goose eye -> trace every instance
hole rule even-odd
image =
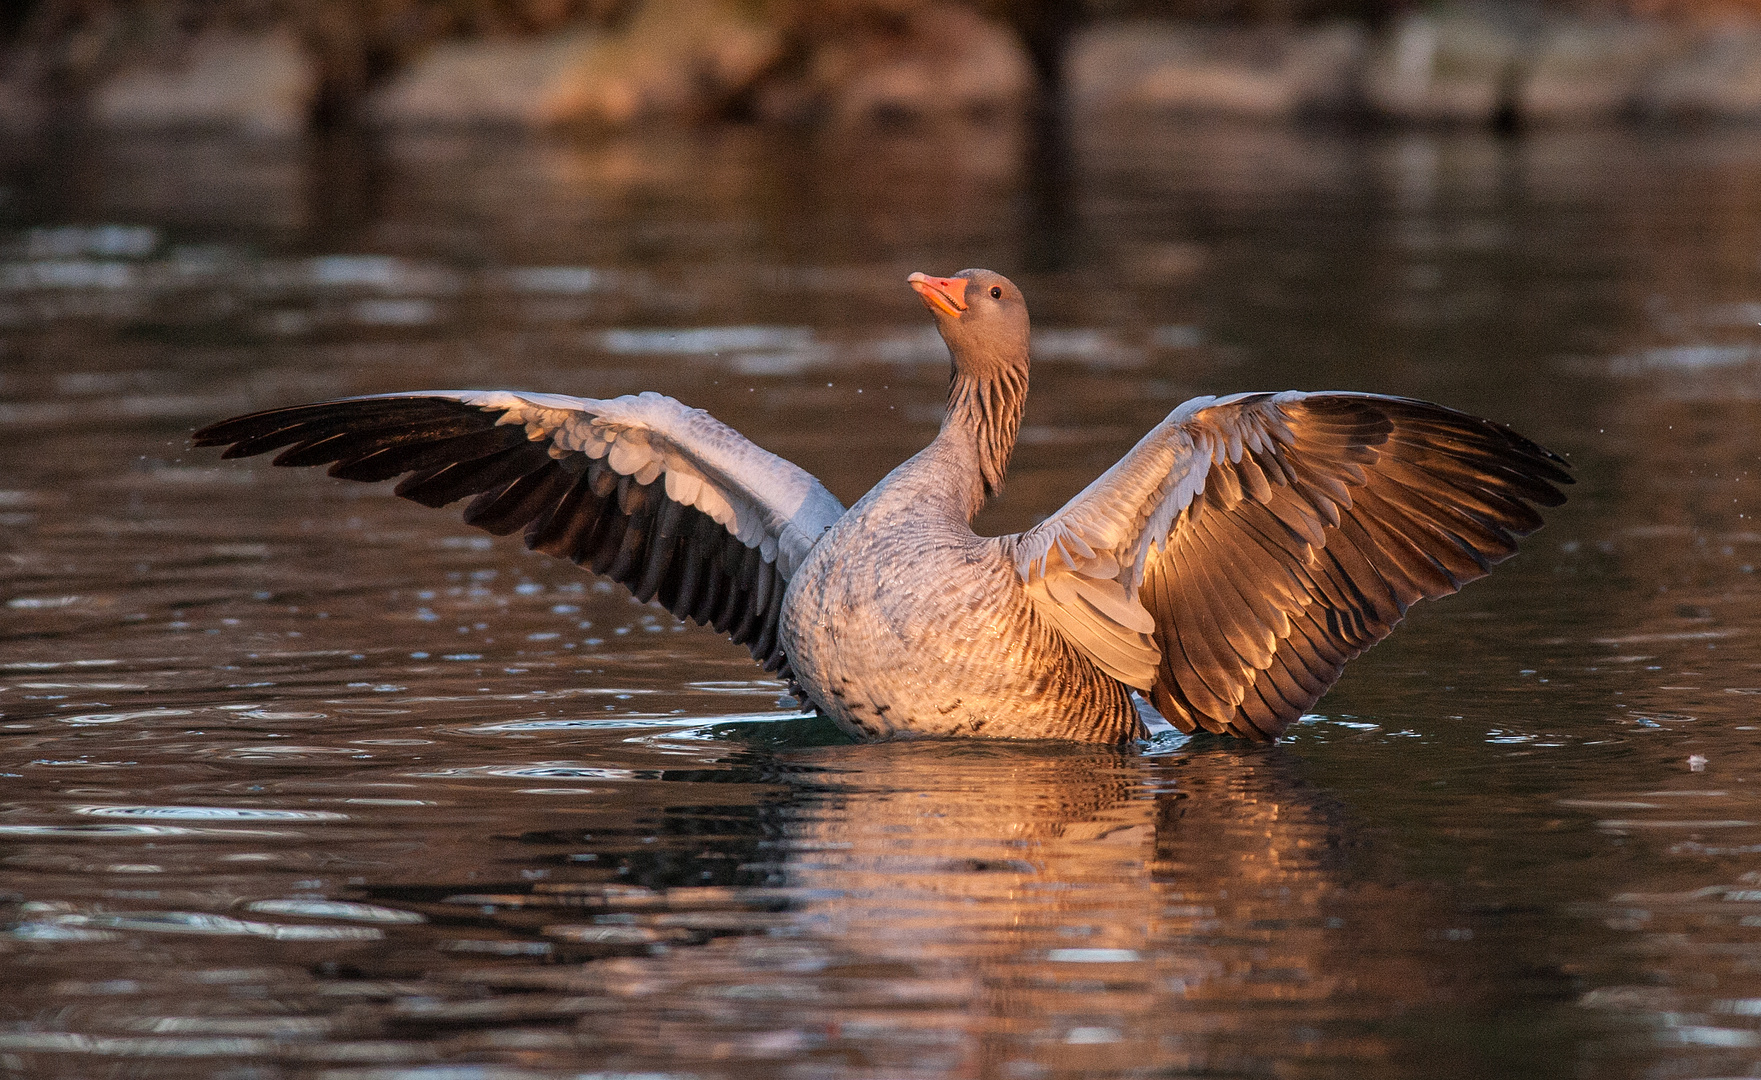
[[[1002,295],[1002,291],[1000,286],[993,286],[990,290],[990,294],[993,299],[1000,299]]]

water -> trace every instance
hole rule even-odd
[[[1012,131],[816,142],[740,132],[576,143],[431,136],[276,147],[200,140],[12,145],[0,152],[0,889],[0,1074],[24,1076],[503,1080],[563,1077],[1717,1077],[1761,1075],[1761,589],[1761,145],[1750,133],[1384,134],[1082,125],[1066,177],[1031,177]],[[1141,751],[975,744],[852,746],[790,707],[740,650],[558,564],[372,488],[187,450],[191,428],[254,408],[398,388],[514,386],[602,396],[655,388],[707,408],[853,499],[934,432],[947,364],[904,274],[974,265],[1010,272],[1028,293],[1040,335],[1033,391],[1009,490],[980,524],[1014,531],[1061,504],[1187,395],[1247,389],[1348,387],[1419,395],[1496,416],[1571,457],[1580,482],[1519,558],[1459,597],[1420,609],[1275,748],[1166,738]]]

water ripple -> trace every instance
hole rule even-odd
[[[185,717],[196,715],[196,710],[164,707],[118,712],[94,713],[60,717],[54,717],[59,722],[72,725],[95,725],[121,723],[130,721]]]
[[[419,913],[394,909],[370,904],[339,901],[291,899],[267,899],[250,902],[246,909],[258,913],[319,918],[334,918],[368,922],[391,923],[422,923],[427,919]]]
[[[183,820],[279,820],[302,821],[342,821],[350,819],[348,815],[331,811],[313,811],[282,809],[199,806],[109,805],[96,804],[70,807],[71,812],[93,816]]]
[[[584,766],[567,763],[538,763],[525,766],[484,766],[449,768],[439,770],[405,774],[415,778],[456,778],[480,776],[486,777],[529,779],[568,779],[631,780],[639,778],[639,774],[631,769]]]
[[[298,838],[301,834],[283,830],[231,829],[133,824],[58,825],[0,824],[0,835],[26,837],[56,837],[74,839],[140,839],[151,840],[161,838],[266,839]]]

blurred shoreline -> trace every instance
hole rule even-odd
[[[126,5],[39,0],[0,23],[0,133],[206,130],[276,140],[335,125],[388,129],[624,130],[639,126],[735,123],[854,130],[1004,122],[1035,115],[1061,122],[1141,114],[1258,121],[1514,129],[1618,123],[1761,122],[1761,21],[1740,9],[1701,12],[1583,9],[1510,3],[1284,13],[1222,12],[1224,18],[1157,18],[1166,8],[1009,3],[969,6],[937,0],[552,0],[540,15],[475,22],[425,17],[422,0],[384,5],[377,24],[365,5],[296,2],[182,7],[172,0]]]

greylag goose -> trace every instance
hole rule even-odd
[[[952,356],[947,414],[935,439],[847,510],[816,478],[698,410],[653,392],[604,400],[512,391],[429,391],[368,396],[264,411],[207,426],[192,438],[233,458],[279,449],[276,466],[330,465],[329,475],[364,482],[402,477],[395,494],[435,508],[472,495],[463,519],[498,536],[523,529],[527,547],[570,559],[746,646],[800,698],[861,740],[964,735],[1125,743],[1146,733],[1131,692],[1143,694],[1175,728],[1272,741],[1336,682],[1345,663],[1388,635],[1414,601],[1451,594],[1513,553],[1571,481],[1562,459],[1502,425],[1418,400],[1362,393],[1247,393],[1188,400],[1063,508],[1022,534],[981,538],[969,523],[1003,483],[1029,384],[1029,318],[1021,291],[1002,275],[974,268],[948,278],[910,275]]]

